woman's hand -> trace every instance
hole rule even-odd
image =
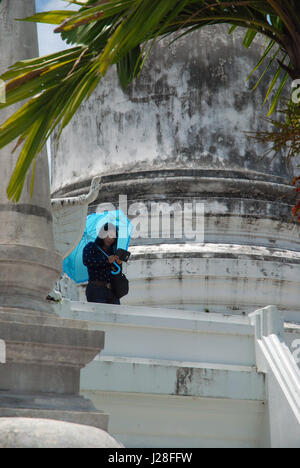
[[[120,258],[116,255],[112,255],[108,257],[109,264],[110,263],[117,262],[120,266],[123,262],[123,261],[119,259]]]
[[[108,257],[108,259],[109,263],[111,263],[115,262],[118,257],[116,255],[112,255]]]

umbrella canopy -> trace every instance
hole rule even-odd
[[[103,213],[94,213],[88,216],[84,233],[80,242],[71,253],[63,262],[63,272],[65,273],[78,284],[83,283],[88,281],[88,271],[86,267],[83,263],[83,248],[90,242],[95,241],[102,227],[107,223],[114,225],[117,229],[117,248],[127,250],[130,242],[130,238],[132,234],[133,228],[132,224],[125,215],[122,210],[115,210],[113,211],[107,211]],[[117,274],[120,269],[117,263],[113,262],[118,268]]]

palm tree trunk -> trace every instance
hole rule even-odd
[[[300,78],[300,33],[296,33],[296,38],[292,38],[292,37],[288,35],[284,36],[283,43],[284,41],[286,51],[288,54],[291,61],[292,68],[284,66],[283,68],[288,72],[293,80],[298,79]],[[282,62],[281,65],[283,65]]]

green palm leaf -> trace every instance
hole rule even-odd
[[[56,11],[42,12],[41,12],[29,17],[21,19],[21,21],[25,21],[34,22],[44,23],[58,25],[69,18],[73,15],[77,15],[75,11],[57,10]]]
[[[269,41],[263,56],[253,71],[257,71],[269,60],[257,83],[255,89],[272,65],[280,57],[280,67],[271,81],[266,98],[275,90],[275,86],[279,83],[270,111],[274,110],[289,76],[300,74],[300,54],[298,60],[297,51],[300,47],[298,40],[300,33],[300,3],[293,0],[136,0],[64,0],[68,3],[82,7],[78,11],[62,10],[39,13],[23,20],[57,25],[56,31],[68,43],[74,45],[71,49],[46,56],[18,62],[10,67],[1,77],[6,83],[7,99],[0,109],[25,100],[26,104],[4,123],[0,126],[0,149],[17,138],[17,144],[22,147],[17,165],[10,181],[7,191],[9,198],[15,201],[19,200],[27,172],[56,126],[60,124],[59,135],[64,127],[68,124],[84,99],[89,97],[110,66],[116,65],[121,85],[124,89],[138,75],[151,48],[157,39],[176,33],[177,38],[196,30],[210,25],[229,24],[231,35],[237,27],[245,28],[244,47],[250,47],[258,34],[263,34]]]

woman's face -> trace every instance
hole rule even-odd
[[[109,247],[110,246],[114,243],[116,238],[115,236],[115,232],[113,231],[108,231],[108,235],[104,238],[104,242],[105,246]]]

